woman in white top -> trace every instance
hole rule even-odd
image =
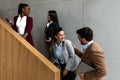
[[[30,10],[30,8],[28,4],[27,4],[21,3],[23,4],[19,4],[18,11],[18,15],[14,17],[14,24],[11,19],[7,18],[6,19],[11,25],[14,30],[18,33],[32,45],[34,46],[32,37],[31,33],[33,25],[33,20],[30,16],[29,18]]]

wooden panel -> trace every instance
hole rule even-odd
[[[38,51],[25,40],[14,31],[6,24],[0,19],[0,80],[60,80],[60,72],[58,68],[57,68],[51,63]]]

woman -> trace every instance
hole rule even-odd
[[[49,47],[49,49],[53,41],[53,37],[55,29],[59,27],[59,24],[57,15],[56,11],[52,10],[51,10],[49,11],[48,12],[48,17],[47,18],[48,22],[44,31],[45,33],[45,40],[47,43]]]
[[[14,24],[11,19],[7,18],[6,19],[11,25],[14,30],[18,33],[25,39],[33,46],[34,46],[32,37],[31,33],[33,25],[33,19],[27,15],[31,14],[30,13],[30,8],[28,4],[19,4],[18,11],[18,15],[14,17]]]
[[[55,41],[53,46],[52,47],[50,55],[50,61],[55,65],[61,70],[61,76],[62,80],[75,80],[76,76],[74,73],[79,63],[79,59],[75,54],[73,46],[71,41],[69,40],[67,40],[66,41],[64,32],[60,26],[57,30],[56,28],[55,35]]]

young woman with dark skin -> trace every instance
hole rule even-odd
[[[20,5],[19,3],[18,10],[18,15],[14,17],[14,22],[11,22],[13,21],[9,18],[6,18],[6,19],[11,25],[13,29],[25,39],[33,46],[34,46],[34,45],[31,33],[33,25],[33,20],[30,16],[29,18],[30,10],[30,8],[28,4],[22,3]]]

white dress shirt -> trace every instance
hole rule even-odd
[[[26,24],[27,16],[24,16],[22,17],[19,15],[16,22],[16,27],[18,28],[18,32],[20,35],[24,35]]]

